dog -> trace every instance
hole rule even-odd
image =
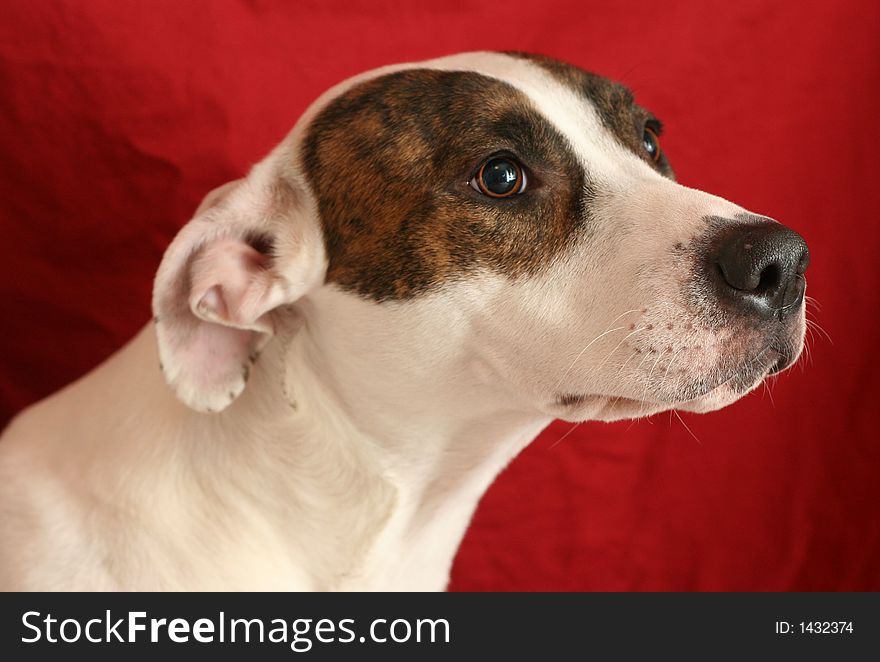
[[[796,361],[804,342],[807,245],[797,232],[718,197],[677,184],[659,139],[662,124],[622,85],[545,56],[479,51],[374,70],[338,84],[313,103],[282,142],[244,178],[213,191],[168,247],[154,280],[153,320],[121,350],[85,377],[15,417],[0,441],[0,587],[30,590],[443,590],[453,558],[479,499],[502,468],[553,419],[615,421],[675,409],[701,413],[724,407]]]

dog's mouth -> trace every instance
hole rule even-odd
[[[798,354],[792,353],[786,348],[781,349],[773,347],[773,349],[778,353],[778,357],[774,363],[770,367],[767,374],[770,375],[775,375],[789,368],[796,362]]]
[[[658,407],[658,403],[630,398],[597,394],[565,394],[558,397],[554,408],[558,409],[557,417],[567,420],[614,420],[622,418],[634,418],[652,413]]]
[[[642,417],[674,409],[695,412],[706,412],[729,405],[761,384],[766,377],[779,373],[792,365],[800,354],[786,347],[769,345],[749,359],[732,368],[696,378],[674,387],[650,389],[641,397],[635,398],[612,394],[590,394],[570,393],[558,394],[554,404],[555,413],[558,417],[568,420],[580,420],[591,419],[607,421]]]

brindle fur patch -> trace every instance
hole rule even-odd
[[[318,201],[328,258],[327,281],[374,301],[411,298],[484,267],[512,278],[532,274],[551,263],[587,226],[591,189],[566,139],[539,113],[524,94],[502,81],[475,73],[416,69],[389,74],[356,86],[331,102],[312,122],[303,147],[303,164]],[[507,199],[490,199],[474,190],[467,184],[482,163],[495,154],[514,155],[525,167],[529,182],[526,193]]]
[[[659,120],[649,111],[635,103],[633,94],[628,88],[619,83],[569,64],[546,56],[520,52],[507,52],[508,55],[529,60],[551,74],[562,83],[589,101],[596,110],[603,123],[622,145],[646,161],[665,176],[674,179],[674,173],[661,147],[660,158],[655,162],[645,151],[643,143],[643,135],[646,122],[652,120],[659,124]]]

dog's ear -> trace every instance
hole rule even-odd
[[[261,186],[248,180],[238,180],[209,193],[191,221],[177,235],[165,253],[154,283],[153,305],[162,371],[169,385],[183,402],[197,411],[214,412],[224,409],[244,390],[252,363],[273,335],[285,310],[322,281],[325,269],[324,253],[312,208],[302,189],[289,183]]]

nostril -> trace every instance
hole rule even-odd
[[[781,272],[778,264],[772,263],[764,268],[761,272],[757,285],[752,291],[759,295],[771,292],[779,286],[781,281]]]
[[[759,270],[753,266],[745,266],[741,263],[726,264],[722,262],[716,264],[716,270],[724,281],[731,287],[736,290],[760,295],[770,293],[778,287],[783,279],[780,265],[774,262],[767,265]]]

